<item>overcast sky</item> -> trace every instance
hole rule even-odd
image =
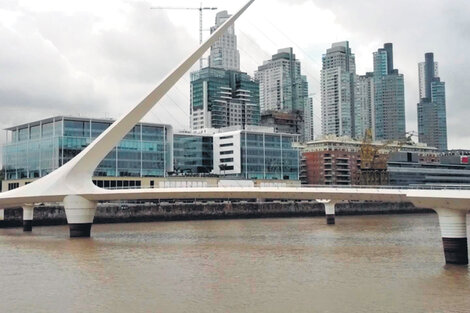
[[[23,0],[0,0],[0,125],[2,129],[10,126],[56,115],[117,118],[145,97],[165,75],[198,46],[198,11],[170,10],[150,10],[150,6],[197,7],[200,1],[188,0],[151,0],[147,1],[115,0]],[[250,74],[280,48],[292,47],[302,63],[302,71],[307,76],[317,115],[320,115],[319,79],[322,55],[332,42],[347,40],[356,56],[357,74],[372,70],[372,53],[386,42],[394,43],[394,64],[405,77],[407,130],[417,130],[416,107],[418,100],[418,74],[417,63],[423,61],[425,52],[434,52],[441,79],[446,82],[449,148],[470,148],[467,121],[470,114],[470,106],[466,104],[470,98],[469,60],[470,42],[470,0],[393,0],[257,0],[236,23],[242,70]],[[146,121],[158,123],[171,123],[177,130],[189,127],[189,72],[146,117]],[[246,0],[206,0],[203,4],[234,13]],[[204,29],[213,25],[216,11],[204,11]],[[320,119],[315,118],[316,128],[320,129]]]

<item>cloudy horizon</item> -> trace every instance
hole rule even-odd
[[[0,51],[0,62],[3,74],[0,78],[0,127],[4,128],[56,115],[117,118],[146,96],[160,80],[198,45],[198,12],[179,10],[150,10],[151,6],[191,7],[200,5],[188,0],[117,1],[105,0],[96,3],[90,0],[80,2],[49,0],[0,0],[0,37],[5,44]],[[470,5],[462,0],[447,2],[434,0],[409,2],[402,0],[393,1],[299,0],[257,0],[235,24],[241,58],[241,70],[253,75],[253,71],[280,48],[293,47],[309,83],[309,91],[314,96],[317,136],[320,125],[320,82],[321,57],[333,42],[348,40],[356,58],[357,75],[372,70],[372,54],[386,42],[394,43],[394,65],[405,76],[405,91],[407,130],[417,131],[416,108],[418,101],[418,63],[424,61],[425,52],[433,52],[438,63],[441,80],[446,81],[448,137],[449,149],[467,148],[468,138],[465,116],[470,114],[466,100],[470,95],[470,82],[465,78],[470,69],[466,56],[470,48],[470,22],[467,18],[470,13]],[[189,128],[189,72],[146,117],[144,121],[171,124],[177,129]],[[214,24],[215,12],[227,9],[231,14],[246,1],[206,0],[203,5],[218,6],[218,11],[204,11],[204,29]]]

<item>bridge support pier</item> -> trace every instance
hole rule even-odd
[[[325,199],[316,199],[317,202],[325,204],[324,205],[326,219],[326,221],[328,225],[334,225],[335,223],[335,206],[337,202],[331,200]]]
[[[435,209],[438,215],[442,238],[446,264],[451,264],[468,265],[468,260],[467,234],[466,229],[466,217],[467,211],[463,210],[447,209]]]
[[[69,195],[64,198],[63,202],[67,219],[70,229],[70,238],[86,237],[90,237],[91,233],[91,229],[94,217],[96,210],[97,203],[93,201],[90,201],[80,196],[73,195]]]
[[[324,203],[325,211],[326,221],[328,225],[334,225],[335,223],[335,207],[336,203],[331,201],[327,203]]]
[[[23,231],[26,232],[31,232],[32,230],[32,224],[34,212],[34,205],[30,204],[27,204],[23,205]]]
[[[0,221],[3,221],[4,219],[4,209],[0,209]]]

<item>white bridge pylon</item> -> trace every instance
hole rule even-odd
[[[250,0],[236,13],[224,23],[203,43],[156,87],[152,92],[126,114],[117,120],[73,159],[53,172],[32,183],[17,189],[0,194],[0,208],[10,207],[16,205],[22,206],[26,203],[34,203],[52,201],[64,202],[68,223],[72,225],[71,236],[89,236],[89,231],[93,219],[96,202],[91,202],[79,194],[100,192],[103,190],[92,183],[92,176],[95,169],[105,157],[124,137],[155,105],[226,31],[255,0]],[[86,208],[86,214],[81,214],[80,206]],[[79,232],[83,228],[83,235]]]
[[[29,184],[13,190],[0,193],[0,220],[3,219],[3,209],[18,207],[22,207],[24,211],[24,230],[31,230],[34,204],[46,202],[62,202],[65,209],[71,237],[89,237],[98,201],[138,199],[219,199],[235,198],[244,199],[269,198],[286,199],[324,199],[327,215],[331,213],[334,222],[334,204],[342,201],[361,200],[400,202],[408,201],[420,208],[430,208],[438,212],[443,241],[446,263],[468,264],[466,224],[466,215],[470,206],[470,190],[422,190],[408,189],[346,188],[324,187],[297,188],[293,187],[276,188],[266,187],[238,188],[168,188],[122,190],[108,190],[97,187],[92,182],[92,176],[95,169],[104,158],[120,141],[132,129],[225,32],[255,0],[250,0],[221,26],[215,32],[172,72],[146,97],[126,114],[117,120],[80,153],[70,161],[51,173]]]

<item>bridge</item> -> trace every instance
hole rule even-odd
[[[324,203],[328,224],[334,224],[335,204],[339,202],[368,200],[394,202],[412,202],[417,208],[432,208],[438,213],[446,263],[457,264],[468,264],[468,255],[466,225],[466,216],[470,206],[470,191],[445,189],[436,190],[422,189],[368,188],[311,187],[301,188],[292,187],[208,188],[172,188],[109,190],[96,187],[92,181],[93,171],[104,158],[133,127],[141,120],[191,67],[240,16],[255,0],[250,0],[235,14],[230,18],[173,71],[146,97],[126,114],[117,120],[73,159],[51,173],[27,185],[0,194],[0,218],[4,209],[22,207],[23,211],[24,231],[31,231],[33,216],[35,204],[47,202],[58,202],[63,203],[70,230],[70,237],[90,237],[92,225],[98,201],[148,199],[225,199],[229,198],[246,199],[260,198],[314,200]]]

